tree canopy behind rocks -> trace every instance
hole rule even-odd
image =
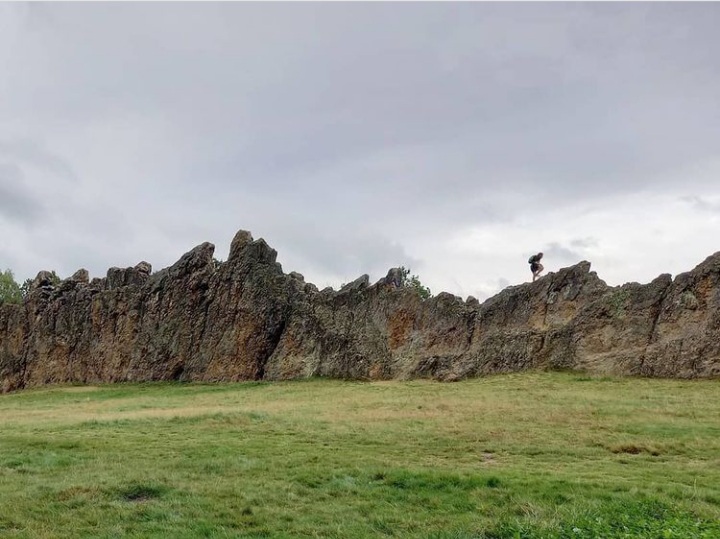
[[[7,269],[4,271],[0,272],[0,303],[20,303],[22,300],[22,295],[20,287],[15,280],[12,270]]]

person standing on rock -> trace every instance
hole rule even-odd
[[[543,256],[543,252],[539,252],[539,253],[530,257],[528,261],[533,277],[533,283],[539,275],[544,269],[543,265],[540,262]]]

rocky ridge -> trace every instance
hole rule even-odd
[[[106,278],[90,280],[84,269],[56,285],[48,272],[39,272],[23,305],[0,305],[0,388],[5,391],[47,384],[166,380],[203,381],[274,380],[320,376],[367,380],[427,377],[447,381],[493,373],[535,369],[570,369],[595,373],[688,378],[720,376],[720,252],[713,254],[691,271],[672,278],[665,273],[648,284],[629,283],[618,287],[608,287],[584,261],[531,282],[510,287],[482,303],[444,293],[423,301],[412,288],[398,287],[397,268],[372,286],[366,274],[337,291],[330,288],[319,290],[296,272],[285,274],[276,259],[277,253],[262,239],[254,240],[248,231],[239,231],[233,240],[227,262],[214,261],[214,246],[208,242],[195,247],[172,266],[155,273],[147,261],[128,268],[109,268]]]

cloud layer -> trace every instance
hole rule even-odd
[[[244,227],[276,248],[286,271],[297,270],[320,286],[337,286],[365,272],[378,279],[392,266],[409,265],[431,289],[484,297],[509,284],[528,280],[527,256],[544,249],[547,272],[586,258],[609,284],[649,280],[660,273],[686,271],[716,250],[720,197],[717,143],[720,128],[719,5],[711,3],[537,3],[115,3],[43,4],[0,5],[0,228],[0,266],[10,266],[19,278],[32,277],[39,269],[54,269],[64,277],[85,266],[96,277],[112,265],[129,266],[144,258],[160,269],[203,240],[215,242],[219,259],[225,257],[234,231]]]

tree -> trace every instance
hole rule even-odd
[[[401,285],[404,287],[408,287],[412,289],[423,299],[427,299],[433,296],[430,289],[422,284],[418,276],[419,275],[410,275],[411,269],[401,266],[400,269],[402,273],[402,281]]]
[[[0,272],[0,303],[21,303],[23,297],[19,286],[15,280],[13,272],[9,269],[8,269],[3,272]]]
[[[20,287],[20,291],[23,298],[27,297],[29,293],[31,285],[32,285],[33,279],[27,278]]]

